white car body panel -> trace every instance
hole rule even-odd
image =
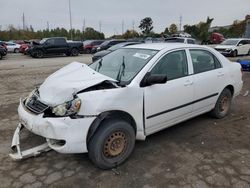
[[[231,85],[234,87],[234,96],[238,95],[242,87],[241,70],[241,66],[237,63],[231,63],[222,55],[211,48],[197,45],[192,45],[168,43],[143,44],[125,47],[126,48],[153,49],[159,51],[142,69],[126,87],[120,87],[116,85],[116,80],[103,75],[80,63],[75,62],[61,69],[48,77],[39,89],[41,101],[52,107],[72,100],[75,93],[81,100],[82,104],[78,114],[81,117],[74,119],[67,117],[48,117],[44,118],[42,114],[35,115],[25,109],[21,100],[18,110],[21,123],[30,131],[47,139],[50,148],[62,153],[81,153],[88,152],[87,147],[87,135],[90,127],[99,115],[105,112],[120,111],[127,113],[134,119],[136,126],[136,139],[143,140],[149,135],[160,130],[208,111],[212,110],[220,93],[226,86]],[[178,79],[171,80],[164,84],[158,84],[146,87],[140,87],[140,83],[147,72],[151,70],[161,57],[165,54],[179,49],[185,49],[187,54],[189,75]],[[198,74],[193,74],[193,69],[189,49],[200,49],[209,51],[217,57],[222,64],[222,68]],[[92,90],[87,92],[81,91],[105,81],[110,81],[115,87],[110,89]],[[66,144],[60,147],[52,144],[52,139],[61,140],[65,140]],[[218,94],[205,100],[197,101],[213,94]],[[160,112],[165,112],[159,115]]]
[[[7,51],[10,52],[14,52],[15,49],[18,49],[18,51],[21,45],[13,43],[8,42],[6,43],[7,47]]]
[[[230,53],[236,50],[237,50],[237,55],[246,55],[248,54],[250,49],[250,39],[247,39],[241,38],[239,39],[231,39],[234,40],[238,40],[237,44],[235,45],[225,45],[221,44],[216,46],[215,49],[220,50],[221,50],[223,54],[227,55],[232,54]],[[248,44],[240,45],[239,44],[239,43],[244,40],[245,40],[249,41],[249,43]],[[227,50],[228,51],[223,51],[223,50]]]

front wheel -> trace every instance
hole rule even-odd
[[[105,122],[104,122],[91,139],[88,144],[89,156],[90,160],[98,167],[102,169],[109,169],[117,166],[125,161],[129,157],[133,150],[135,143],[135,132],[133,128],[130,124],[125,121],[117,120],[110,120]]]
[[[238,53],[237,50],[234,50],[232,53],[233,58],[234,57],[237,57]]]
[[[34,51],[34,56],[38,58],[43,58],[44,56],[44,55],[43,51],[39,50],[38,49],[35,53]]]
[[[226,88],[221,92],[221,93],[216,103],[215,108],[211,111],[211,115],[216,118],[220,119],[225,117],[229,112],[231,108],[232,98],[232,94],[230,90]]]

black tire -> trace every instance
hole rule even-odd
[[[78,56],[79,54],[79,53],[78,49],[74,48],[71,50],[71,55],[74,56]]]
[[[237,50],[234,50],[232,53],[233,58],[234,57],[237,57],[238,53]]]
[[[250,56],[250,48],[247,55]]]
[[[3,55],[1,53],[0,56],[0,61],[2,59]]]
[[[17,49],[14,49],[14,53],[19,53],[19,49],[15,48]]]
[[[114,120],[105,121],[97,131],[91,139],[88,144],[88,152],[90,160],[98,167],[102,169],[108,169],[113,168],[119,165],[125,161],[129,157],[133,150],[135,143],[135,132],[133,128],[130,124],[125,121],[119,120],[114,119]]]
[[[216,118],[219,119],[223,118],[228,115],[229,111],[230,112],[232,100],[232,94],[230,90],[226,88],[221,92],[221,93],[216,103],[215,108],[211,111],[211,115]]]
[[[34,56],[38,58],[43,58],[44,56],[44,55],[43,51],[39,50],[38,50],[34,52]]]
[[[89,54],[91,53],[91,49],[87,48],[89,49],[86,49],[86,53]]]

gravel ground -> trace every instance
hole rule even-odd
[[[144,142],[136,142],[135,150],[127,162],[116,169],[103,171],[93,166],[88,158],[88,154],[60,154],[53,151],[43,154],[35,158],[31,158],[21,161],[15,162],[8,157],[12,137],[18,122],[17,109],[19,97],[24,97],[37,85],[41,84],[47,76],[56,70],[72,61],[79,61],[83,63],[88,63],[92,60],[90,55],[81,55],[77,57],[58,57],[39,59],[34,59],[18,54],[9,54],[6,58],[0,61],[0,147],[0,187],[125,187],[140,187],[144,188],[163,187],[183,187],[188,188],[225,187],[250,188],[250,95],[246,92],[250,90],[250,73],[243,73],[244,87],[240,95],[235,99],[231,113],[227,118],[221,120],[213,119],[206,114],[172,127],[148,137]],[[26,143],[30,145],[39,141],[38,138],[26,132],[22,138]]]

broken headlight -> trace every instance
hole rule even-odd
[[[52,113],[53,113],[57,116],[68,116],[73,115],[77,113],[78,113],[79,110],[81,106],[81,100],[78,98],[76,98],[73,100],[60,105],[56,106],[52,108]]]

